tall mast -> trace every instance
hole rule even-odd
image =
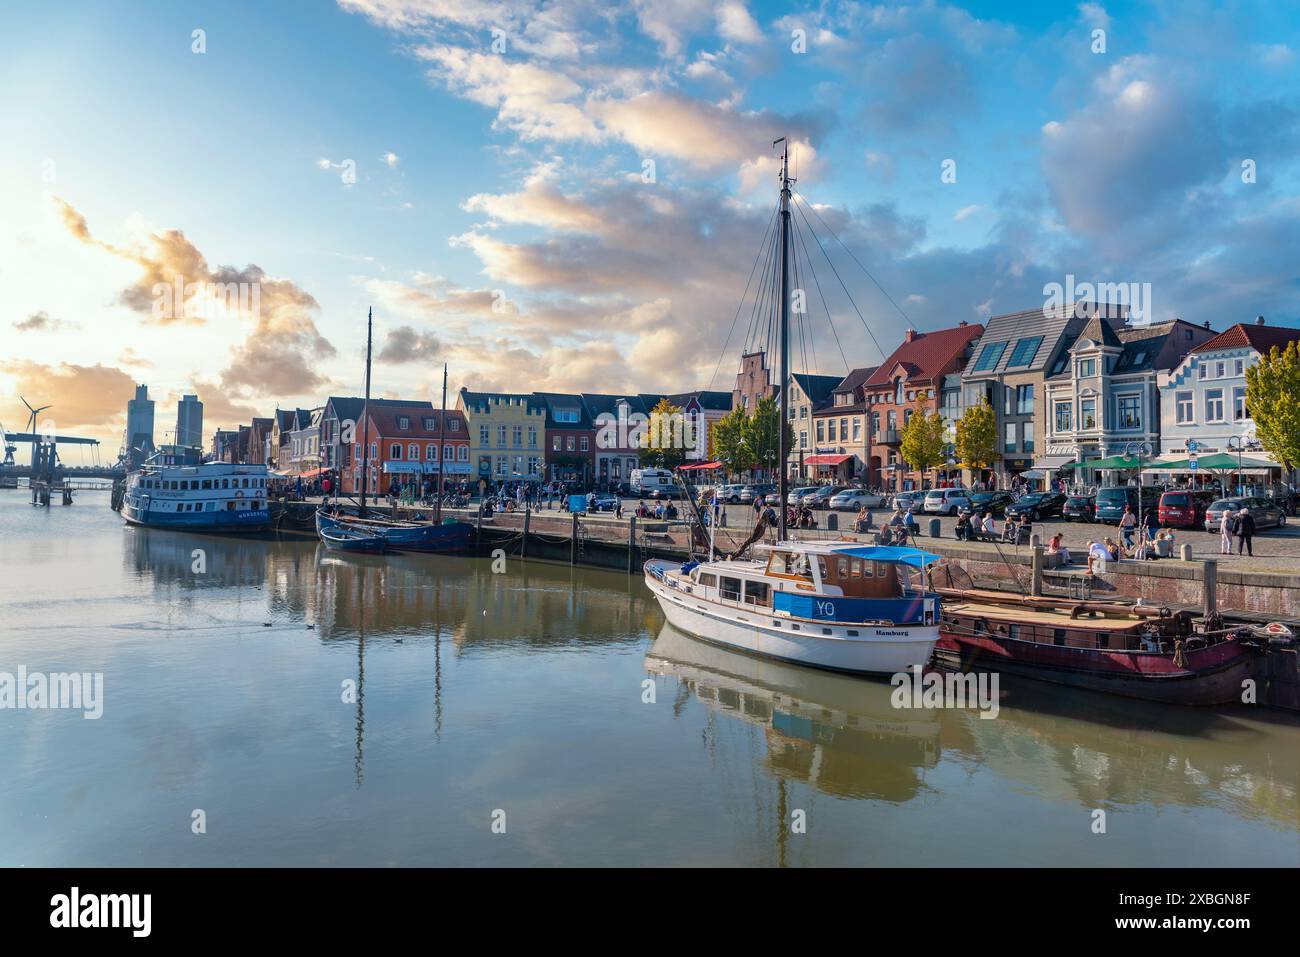
[[[780,318],[778,463],[779,526],[778,541],[784,541],[787,533],[787,463],[788,451],[786,447],[787,410],[789,390],[789,239],[791,190],[788,166],[788,144],[784,137],[773,143],[784,143],[781,176],[781,295]]]
[[[438,482],[435,509],[435,521],[441,523],[441,510],[443,491],[443,478],[446,466],[446,453],[447,449],[443,442],[443,437],[445,426],[447,383],[447,364],[444,362],[444,377],[442,393],[442,405],[439,420]]]
[[[371,365],[372,343],[373,309],[368,310],[367,346],[365,378],[365,395],[363,405],[362,470],[359,514],[364,516],[366,512],[366,498],[368,483],[368,406],[371,388]]]

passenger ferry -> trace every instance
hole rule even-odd
[[[264,465],[246,464],[211,463],[183,465],[146,465],[128,477],[121,511],[126,522],[150,527],[232,531],[265,529],[270,523],[270,511],[267,499],[268,468]]]
[[[697,562],[646,561],[644,578],[673,626],[708,641],[782,661],[855,674],[890,675],[926,664],[939,637],[940,599],[923,581],[925,568],[940,557],[914,548],[793,540],[755,547],[766,559]]]

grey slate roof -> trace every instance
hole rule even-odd
[[[1064,342],[1068,349],[1089,322],[1070,309],[1048,310],[1044,306],[1032,309],[988,318],[979,345],[962,374],[963,380],[982,379],[997,376],[1007,372],[1032,372],[1043,371]],[[1028,364],[1010,366],[1018,342],[1042,336],[1041,342]],[[999,343],[1003,344],[1002,353],[993,367],[976,372],[975,368],[985,350]],[[1103,308],[1094,303],[1092,309],[1100,316]],[[1119,314],[1114,308],[1105,310],[1109,313]]]

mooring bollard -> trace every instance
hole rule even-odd
[[[939,518],[931,518],[929,521],[929,537],[936,538],[941,537],[941,522]]]
[[[1203,565],[1203,613],[1209,615],[1217,609],[1217,560],[1211,559],[1205,561]]]
[[[833,512],[827,514],[826,523],[826,529],[829,531],[838,531],[838,515]]]
[[[1180,559],[1183,561],[1193,561],[1193,552],[1191,544],[1185,543],[1180,546]]]

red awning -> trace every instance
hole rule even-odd
[[[852,455],[846,454],[821,454],[805,457],[804,464],[809,465],[838,465],[852,458]]]
[[[318,468],[305,472],[301,473],[300,477],[304,479],[308,479],[317,477],[328,472],[330,470],[323,468]]]
[[[683,470],[709,470],[721,468],[723,463],[715,461],[713,462],[687,464],[679,467]]]

